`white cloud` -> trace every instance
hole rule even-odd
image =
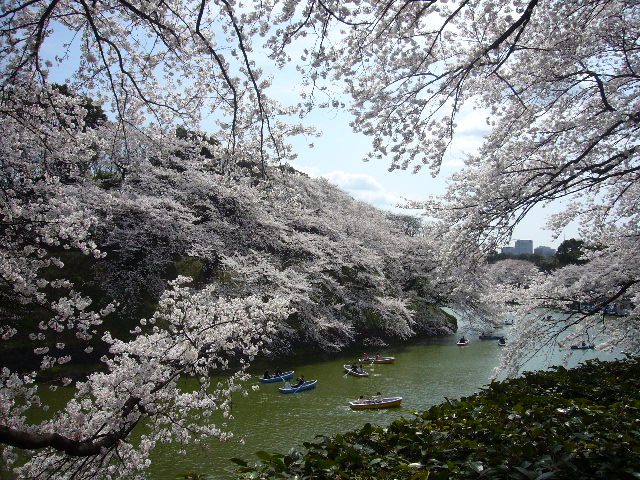
[[[387,210],[391,209],[397,205],[404,203],[404,199],[397,193],[388,191],[380,182],[370,175],[359,173],[350,173],[337,170],[322,175],[322,177],[350,194],[355,198],[373,205],[378,208]]]
[[[323,175],[322,176],[334,184],[346,190],[378,191],[384,189],[380,182],[370,175],[362,173],[350,173],[337,170],[339,171],[333,171]]]
[[[448,153],[444,156],[442,163],[442,167],[446,169],[456,170],[462,168],[464,165],[464,161],[465,155],[458,152],[454,153],[456,154]]]
[[[339,170],[334,170],[327,173],[321,173],[320,168],[302,166],[292,162],[291,165],[295,169],[315,178],[321,177],[345,191],[358,200],[366,202],[378,208],[386,210],[398,210],[396,206],[406,203],[405,197],[395,192],[389,191],[377,179],[370,175],[362,173],[352,173]]]
[[[316,167],[306,166],[301,165],[294,162],[289,162],[290,166],[294,168],[294,169],[307,175],[313,178],[316,178],[322,176],[319,168]]]
[[[464,107],[456,118],[457,127],[455,131],[459,134],[467,136],[471,135],[481,137],[490,131],[490,128],[486,121],[490,114],[489,110],[481,108]]]
[[[474,109],[470,107],[465,107],[458,116],[456,120],[457,126],[449,151],[443,160],[443,167],[449,169],[458,169],[464,166],[464,159],[469,155],[475,154],[481,146],[484,140],[484,135],[488,134],[490,129],[486,122],[489,112],[485,109]]]
[[[465,158],[469,155],[473,155],[477,153],[483,142],[483,138],[481,136],[474,134],[468,135],[456,135],[451,144],[450,149],[445,156],[442,164],[444,168],[453,169],[458,169],[463,167]]]

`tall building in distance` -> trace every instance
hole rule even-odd
[[[515,247],[508,246],[502,247],[501,252],[504,255],[516,257],[522,255],[529,255],[536,254],[545,257],[554,257],[557,250],[547,246],[539,246],[533,249],[533,240],[515,240]]]
[[[536,254],[545,257],[551,257],[555,256],[557,250],[550,247],[544,246],[539,246],[534,249],[534,254]]]
[[[515,250],[514,255],[533,255],[533,240],[516,240],[515,245]]]

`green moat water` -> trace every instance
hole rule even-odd
[[[186,455],[177,455],[182,447],[172,444],[158,446],[153,452],[149,478],[156,480],[174,480],[178,475],[194,472],[212,479],[226,480],[232,477],[237,466],[228,459],[238,457],[251,462],[257,461],[254,453],[260,450],[285,453],[318,435],[329,435],[358,428],[368,422],[383,426],[400,417],[410,417],[412,411],[424,410],[443,401],[473,394],[489,383],[494,369],[499,363],[501,350],[496,341],[479,341],[477,334],[466,334],[472,341],[467,347],[456,347],[457,340],[465,331],[452,335],[413,341],[408,344],[380,349],[382,355],[396,357],[395,364],[367,366],[370,377],[360,378],[344,375],[343,365],[355,361],[364,351],[356,351],[301,357],[277,363],[260,363],[253,366],[254,377],[248,386],[259,384],[258,378],[267,369],[295,370],[296,375],[303,374],[307,380],[318,379],[317,389],[286,395],[278,392],[279,383],[260,384],[260,389],[245,396],[235,395],[233,405],[233,419],[228,423],[235,436],[231,441],[222,443],[216,440],[186,447]],[[347,403],[361,395],[372,395],[379,391],[384,396],[402,396],[404,400],[399,409],[352,411]],[[529,370],[542,369],[554,364],[560,364],[567,351],[556,346],[539,355],[525,367]],[[611,359],[615,356],[592,350],[575,351],[567,366],[572,366],[591,358]],[[53,408],[61,406],[69,392],[43,393]],[[0,479],[9,478],[5,473],[0,473]],[[500,332],[508,335],[508,326]],[[184,380],[187,388],[190,380]]]
[[[295,369],[296,375],[303,374],[307,380],[318,379],[317,389],[286,395],[279,393],[277,383],[261,385],[260,390],[245,397],[238,397],[233,406],[234,419],[230,424],[238,439],[226,443],[214,442],[204,446],[191,446],[184,457],[175,456],[176,448],[170,445],[156,450],[150,475],[153,480],[172,480],[176,475],[192,471],[214,479],[227,479],[232,477],[236,467],[228,458],[239,457],[251,462],[258,460],[253,454],[260,450],[285,453],[318,435],[329,435],[361,427],[367,422],[384,425],[400,417],[410,417],[412,411],[424,410],[449,398],[458,398],[473,394],[489,383],[494,369],[499,364],[500,348],[495,341],[480,341],[470,334],[471,344],[462,348],[455,345],[460,334],[426,339],[401,347],[396,346],[379,351],[384,355],[395,356],[396,362],[390,365],[375,365],[366,367],[370,375],[367,379],[344,375],[342,366],[355,360],[362,352],[341,353],[325,359],[300,358],[277,366],[284,370]],[[347,403],[361,395],[372,395],[379,391],[384,396],[403,396],[403,403],[399,409],[352,411]],[[532,370],[546,367],[551,363],[559,364],[566,351],[555,350],[537,358],[528,364],[526,368]],[[589,350],[575,352],[568,363],[569,367],[590,358],[613,359],[613,356]],[[272,370],[275,364],[256,366],[254,384],[258,383],[257,377],[267,368]]]

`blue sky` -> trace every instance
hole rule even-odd
[[[319,110],[308,117],[305,122],[325,132],[320,138],[300,139],[293,143],[299,156],[293,165],[311,176],[324,177],[356,198],[365,201],[385,210],[400,211],[396,206],[403,203],[404,198],[419,200],[445,192],[448,177],[461,166],[465,154],[474,153],[481,143],[486,124],[484,112],[469,110],[463,113],[458,122],[459,128],[457,137],[452,146],[452,151],[445,159],[439,177],[433,178],[427,168],[415,174],[402,170],[388,171],[390,163],[383,160],[362,162],[370,146],[370,140],[363,135],[354,133],[349,126],[351,116],[346,112]],[[558,239],[554,240],[551,232],[544,229],[546,215],[556,210],[539,207],[532,212],[521,225],[517,226],[511,245],[518,239],[533,239],[534,247],[544,245],[556,248],[566,238],[578,237],[577,231],[571,227]],[[419,215],[419,211],[406,209],[404,212]],[[313,149],[306,146],[310,142],[314,144]]]

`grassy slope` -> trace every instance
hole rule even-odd
[[[305,443],[303,452],[293,451],[286,455],[257,452],[261,461],[256,466],[248,466],[240,459],[242,478],[377,479],[460,479],[483,478],[535,480],[554,479],[625,479],[640,478],[640,362],[638,357],[618,362],[590,362],[576,369],[567,370],[561,367],[548,372],[529,373],[518,379],[493,383],[477,395],[437,405],[424,412],[415,412],[415,418],[396,421],[386,428],[367,424],[361,430],[320,439],[315,443]]]

